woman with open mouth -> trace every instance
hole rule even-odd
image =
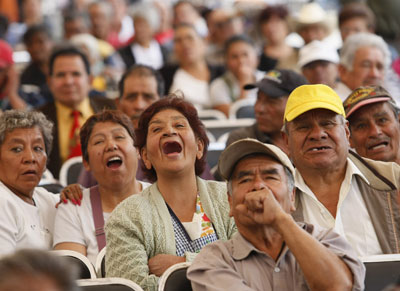
[[[229,206],[225,182],[205,181],[198,177],[204,169],[208,142],[204,127],[197,115],[197,111],[192,104],[172,95],[154,103],[141,114],[137,131],[137,145],[144,163],[146,175],[156,182],[140,194],[129,198],[119,205],[112,214],[106,226],[107,239],[106,268],[107,277],[123,277],[134,281],[145,290],[156,290],[159,276],[170,266],[177,263],[191,260],[205,245],[218,239],[228,240],[236,230],[234,222],[229,216]]]
[[[98,182],[97,186],[83,190],[81,201],[72,200],[69,204],[60,204],[57,211],[55,223],[54,244],[55,249],[73,250],[79,252],[88,257],[91,262],[95,264],[97,255],[105,245],[104,223],[108,218],[115,207],[122,201],[132,195],[140,192],[151,184],[136,180],[136,174],[138,163],[138,153],[134,144],[135,138],[133,126],[129,118],[121,112],[114,110],[106,110],[90,117],[83,126],[80,132],[80,136],[83,160],[83,164],[86,170],[90,171]],[[66,191],[73,191],[68,187]]]
[[[47,157],[50,153],[53,138],[52,133],[53,124],[40,112],[26,112],[13,110],[3,112],[0,116],[0,219],[1,223],[0,230],[0,255],[8,254],[22,248],[31,248],[50,249],[52,245],[52,237],[56,204],[59,198],[41,187],[37,187],[46,168]]]

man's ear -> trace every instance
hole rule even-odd
[[[290,212],[294,212],[296,210],[295,206],[295,202],[296,188],[294,187],[292,191],[290,200],[291,202]]]
[[[232,217],[233,217],[233,208],[232,193],[231,195],[228,191],[227,193],[228,197],[228,201],[230,206],[229,216]]]
[[[147,156],[147,151],[146,147],[143,147],[140,154],[146,168],[149,170],[152,168],[152,165]]]

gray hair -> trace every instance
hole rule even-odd
[[[290,194],[293,190],[295,186],[294,177],[290,169],[285,166],[281,165],[285,168],[284,169],[287,179],[288,194],[289,192]],[[232,195],[233,191],[232,184],[232,174],[231,176],[227,182],[227,190],[229,195]]]
[[[52,132],[53,128],[53,124],[51,121],[47,120],[44,114],[40,112],[32,111],[8,110],[0,114],[0,146],[2,145],[5,139],[7,133],[9,133],[16,129],[38,127],[41,132],[43,136],[47,156],[49,156],[52,148],[53,137]]]
[[[24,249],[25,250],[20,250],[11,255],[4,257],[0,260],[0,290],[11,288],[6,290],[19,290],[25,284],[24,279],[31,278],[47,278],[56,284],[58,288],[57,290],[68,291],[75,291],[79,290],[76,284],[76,279],[78,279],[79,270],[76,265],[70,263],[66,258],[53,255],[50,252],[42,250]],[[30,290],[29,285],[27,288],[22,290]]]
[[[158,11],[154,6],[153,4],[149,3],[141,3],[133,6],[131,10],[131,15],[133,19],[133,20],[138,19],[143,19],[147,21],[154,32],[157,32],[160,27],[160,16]]]
[[[348,71],[353,71],[353,64],[355,55],[358,49],[362,47],[374,47],[378,49],[383,53],[384,57],[384,64],[385,70],[388,68],[391,62],[391,55],[388,46],[381,36],[370,33],[359,33],[351,35],[347,38],[341,50],[340,59],[340,64],[344,66]]]

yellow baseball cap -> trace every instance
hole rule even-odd
[[[343,105],[341,99],[333,89],[326,85],[320,84],[313,85],[303,85],[298,87],[289,95],[285,110],[284,117],[284,121],[291,121],[300,115],[308,111],[319,108],[326,109],[330,110],[345,117],[345,113]]]

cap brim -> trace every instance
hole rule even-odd
[[[260,90],[269,97],[272,98],[278,98],[283,96],[287,96],[291,93],[285,91],[278,87],[277,86],[275,82],[268,80],[264,79],[254,84],[248,84],[243,87],[245,90],[249,90],[257,88]]]
[[[392,98],[386,97],[379,97],[377,98],[373,98],[364,100],[355,105],[350,111],[346,113],[346,118],[349,118],[350,115],[360,108],[366,105],[375,103],[387,101],[391,99]]]
[[[276,160],[283,165],[287,167],[294,173],[294,169],[289,159],[280,149],[275,146],[264,144],[254,139],[248,138],[246,139],[238,140],[227,147],[222,153],[219,159],[218,164],[218,170],[222,177],[226,180],[230,178],[237,163],[243,158],[251,154],[264,154],[271,157]],[[282,157],[283,154],[286,157]]]
[[[297,108],[286,114],[285,119],[289,122],[293,120],[297,117],[306,112],[315,109],[327,109],[332,111],[342,116],[344,112],[341,112],[334,104],[330,104],[325,102],[321,102],[319,101],[317,102],[311,102],[304,104],[301,106],[297,106]]]

